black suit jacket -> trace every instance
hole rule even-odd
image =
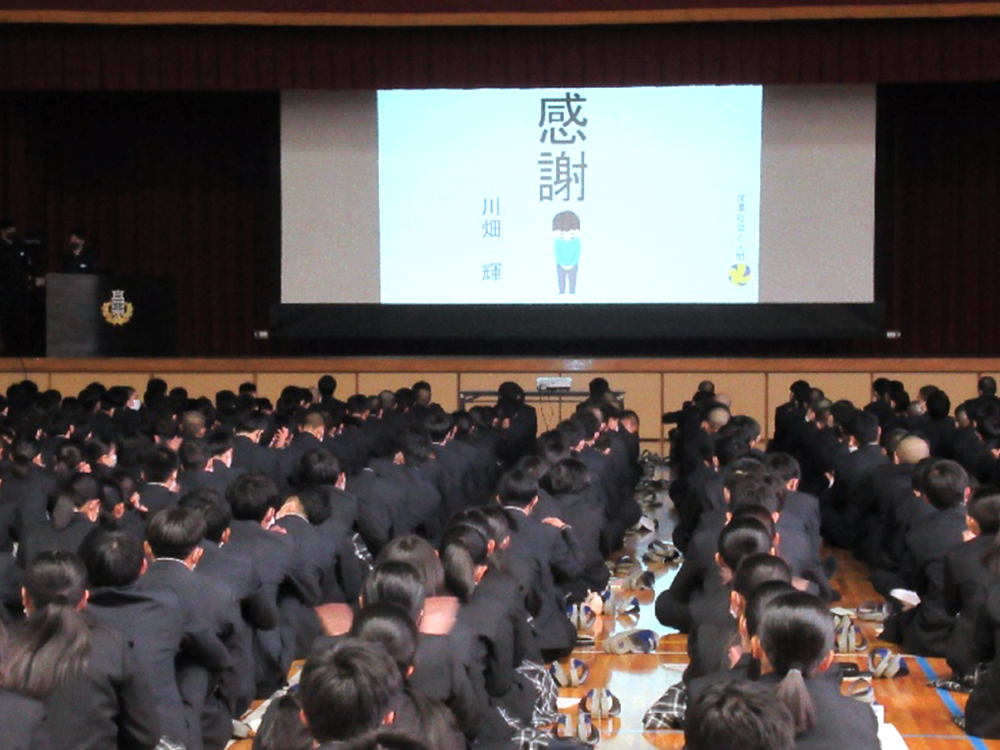
[[[279,465],[279,452],[273,449],[259,444],[244,436],[236,435],[233,440],[233,453],[232,468],[241,469],[247,473],[262,474],[278,483],[280,478]]]
[[[946,613],[955,618],[948,644],[946,655],[949,665],[959,675],[973,674],[978,663],[974,647],[975,624],[985,603],[988,591],[995,578],[982,560],[995,542],[991,535],[981,535],[971,540],[954,546],[946,551],[944,559],[943,602]]]
[[[200,733],[200,724],[189,725],[179,690],[175,662],[185,645],[198,643],[199,634],[187,632],[183,608],[175,593],[168,589],[149,589],[141,591],[134,585],[120,588],[98,588],[91,591],[87,609],[89,614],[104,625],[120,632],[134,650],[138,662],[144,670],[159,716],[163,734],[169,739],[193,747],[200,745],[200,737],[195,737],[194,732]]]
[[[927,656],[944,657],[954,620],[947,610],[945,603],[944,576],[944,561],[946,552],[952,547],[962,543],[965,527],[965,507],[961,505],[936,512],[914,526],[906,536],[906,569],[908,587],[922,598],[917,607],[900,615],[902,642],[909,652]]]
[[[3,747],[7,750],[51,750],[47,734],[41,730],[44,713],[44,704],[36,700],[0,689],[0,724],[3,728]]]
[[[138,491],[141,505],[148,509],[147,517],[151,518],[155,514],[162,510],[175,507],[180,499],[180,495],[170,490],[166,487],[160,484],[152,484],[143,482],[139,487]]]
[[[133,648],[118,632],[92,621],[90,654],[87,669],[52,692],[44,701],[45,713],[44,731],[51,747],[63,750],[107,750],[114,747],[123,750],[153,750],[162,734],[157,710],[146,677],[137,661]]]

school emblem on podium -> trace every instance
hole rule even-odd
[[[108,323],[114,326],[119,326],[127,324],[131,319],[134,312],[134,308],[132,303],[126,301],[124,297],[124,290],[113,290],[111,300],[102,304],[101,309],[104,320]]]

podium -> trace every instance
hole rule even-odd
[[[46,314],[46,357],[63,357],[173,356],[176,351],[176,286],[173,277],[102,274],[48,274],[45,284]]]

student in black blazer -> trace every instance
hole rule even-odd
[[[753,646],[753,655],[762,661],[761,683],[774,689],[778,698],[790,708],[796,727],[796,750],[876,750],[880,747],[876,717],[869,706],[841,694],[839,683],[821,677],[833,662],[834,627],[832,616],[824,602],[809,594],[796,592],[782,595],[773,600],[764,611]]]
[[[176,453],[166,445],[159,445],[150,449],[143,458],[143,480],[138,489],[140,507],[145,509],[149,518],[160,511],[175,506],[179,497],[177,493],[177,479],[179,468],[179,460]]]
[[[152,694],[130,644],[116,631],[99,624],[86,614],[88,596],[86,570],[78,557],[65,552],[46,552],[35,558],[27,568],[23,598],[28,620],[13,635],[5,666],[6,689],[44,702],[45,721],[42,730],[50,747],[62,750],[153,750],[161,736],[160,722]],[[65,651],[58,661],[37,658],[42,647]]]
[[[24,537],[18,551],[18,558],[24,566],[40,553],[53,550],[61,550],[75,554],[86,536],[96,525],[101,512],[103,496],[103,489],[95,479],[88,474],[77,474],[68,482],[66,487],[56,495],[48,521],[25,529]]]
[[[974,659],[978,662],[989,664],[984,674],[979,678],[966,705],[964,729],[972,736],[993,739],[1000,739],[1000,712],[996,711],[1000,699],[1000,667],[996,660],[1000,650],[1000,584],[994,583],[989,590],[976,622],[973,641]]]
[[[232,636],[238,606],[230,592],[193,572],[203,553],[200,543],[204,538],[206,522],[198,512],[189,509],[173,508],[154,515],[147,527],[146,554],[151,560],[137,587],[142,592],[168,591],[175,595],[181,606],[187,630],[198,646],[180,655],[178,663],[178,682],[189,725],[202,731],[190,734],[194,749],[204,747],[208,750],[220,750],[228,737],[205,729],[229,725],[231,735],[231,716],[217,692],[223,671],[230,666],[229,650],[224,642]]]
[[[997,545],[997,535],[1000,530],[1000,491],[995,487],[981,487],[972,492],[967,508],[967,523],[971,539],[951,548],[945,553],[943,587],[944,606],[948,614],[954,618],[954,625],[950,633],[946,654],[949,665],[959,679],[973,675],[979,665],[974,646],[975,625],[986,599],[987,592],[1000,575],[1000,549]]]
[[[139,590],[136,584],[146,567],[142,544],[125,533],[96,528],[85,539],[80,552],[87,569],[91,590],[87,611],[98,621],[122,634],[135,650],[137,660],[145,672],[159,715],[163,737],[191,748],[201,746],[200,725],[189,723],[178,686],[176,661],[181,654],[201,647],[204,642],[201,633],[189,631],[192,622],[184,617],[185,610],[176,593],[168,589]],[[223,659],[224,653],[220,650],[210,651],[199,656],[212,660]]]
[[[922,475],[921,494],[934,510],[932,514],[914,526],[905,538],[904,571],[908,589],[915,591],[922,601],[913,609],[897,614],[886,622],[883,638],[903,645],[908,652],[928,656],[945,657],[953,621],[945,606],[944,571],[945,554],[950,548],[962,543],[966,525],[964,504],[970,493],[967,473],[954,461],[938,460]]]

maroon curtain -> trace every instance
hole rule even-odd
[[[39,234],[47,251],[41,265],[48,271],[58,270],[60,256],[74,227],[84,230],[103,267],[124,273],[165,274],[176,277],[178,286],[178,337],[180,354],[239,354],[251,351],[253,329],[266,328],[268,304],[276,287],[279,216],[278,153],[278,107],[276,94],[7,94],[0,97],[0,212],[9,215],[24,232]]]

